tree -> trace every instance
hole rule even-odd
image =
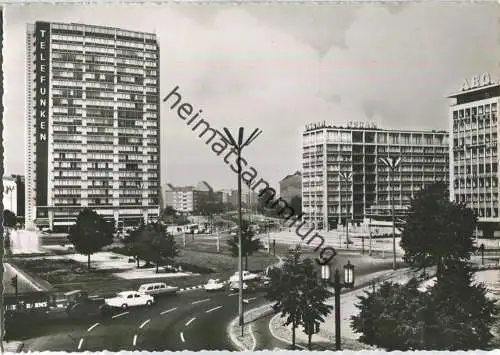
[[[88,256],[88,268],[90,271],[90,255],[102,249],[103,246],[110,245],[113,241],[113,233],[114,227],[101,216],[89,208],[84,208],[79,214],[76,222],[70,229],[68,237],[69,241],[74,245],[76,251],[81,254]]]
[[[7,209],[3,211],[3,225],[6,227],[15,227],[17,223],[17,218],[15,214],[11,211]]]
[[[320,280],[312,260],[310,259],[300,260],[301,253],[299,247],[289,254],[281,269],[275,268],[270,270],[270,286],[267,291],[266,298],[275,302],[274,308],[281,311],[281,318],[286,317],[285,325],[292,325],[292,345],[295,349],[296,335],[296,329],[299,325],[303,325],[308,335],[308,344],[310,349],[311,343],[311,338],[314,331],[312,323],[323,322],[326,315],[330,312],[332,307],[324,303],[326,299],[332,295],[328,290],[325,284]]]
[[[140,240],[141,234],[144,228],[144,223],[141,221],[140,225],[138,227],[131,231],[125,234],[124,243],[127,248],[129,253],[134,257],[137,263],[137,267],[139,267],[139,262],[140,260],[139,255],[141,251],[140,248]]]
[[[429,186],[419,192],[412,201],[401,237],[401,247],[405,250],[404,260],[413,266],[420,268],[436,264],[438,268],[438,277],[441,272],[443,265],[449,260],[460,260],[464,261],[470,259],[470,254],[474,251],[472,235],[477,221],[473,211],[461,204],[449,201],[449,195],[445,184],[440,182]]]
[[[291,199],[290,204],[290,205],[296,215],[300,215],[302,212],[302,198],[299,196],[295,196]]]
[[[251,229],[247,220],[243,220],[242,227],[242,255],[245,259],[245,269],[248,270],[248,256],[249,256],[263,248],[263,245],[259,238],[255,238],[255,233]],[[232,238],[228,240],[228,244],[230,248],[232,255],[236,258],[239,254],[239,233]]]
[[[428,341],[428,346],[440,350],[468,350],[487,349],[489,343],[493,336],[490,331],[499,310],[494,301],[486,299],[486,287],[482,284],[474,284],[472,270],[468,264],[458,261],[448,261],[444,268],[441,278],[431,290],[429,296],[432,301],[433,326]]]
[[[167,259],[171,260],[178,255],[178,250],[174,239],[171,234],[166,233],[165,228],[159,223],[151,223],[140,229],[138,233],[139,237],[139,242],[138,251],[140,256],[148,263],[153,260],[156,265],[156,273],[158,273],[159,267],[163,260]]]

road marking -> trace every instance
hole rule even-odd
[[[248,301],[252,301],[256,299],[256,297],[251,298],[247,299]]]
[[[235,296],[239,295],[237,294],[239,293],[232,293],[234,294],[229,294],[228,297]]]
[[[150,319],[149,319],[145,321],[139,326],[139,329],[141,329],[147,324],[150,322]]]
[[[113,320],[115,318],[117,318],[124,315],[129,314],[129,312],[122,312],[122,313],[112,316]]]
[[[135,334],[133,340],[133,346],[136,346],[137,338],[137,334]]]
[[[89,332],[99,325],[101,323],[96,323],[93,325],[89,328],[88,327],[88,332]]]
[[[185,326],[189,326],[196,318],[197,317],[194,317],[188,321],[185,325]]]
[[[192,304],[195,304],[205,302],[210,300],[210,298],[206,298],[208,299],[205,299],[197,301],[192,302]]]
[[[255,351],[256,345],[257,347],[257,342],[255,336],[253,332],[252,323],[250,323],[249,330],[250,336],[251,334],[252,342],[252,348],[251,350],[252,352]]]
[[[80,350],[83,344],[84,339],[82,338],[81,338],[78,345],[78,350]]]
[[[159,314],[162,315],[163,315],[168,313],[177,309],[177,307],[167,310],[164,311]]]
[[[213,308],[206,311],[206,313],[209,313],[218,309],[222,308],[222,306],[218,306],[218,307]]]
[[[180,339],[181,337],[182,342],[185,342],[184,336],[182,331],[180,334]]]

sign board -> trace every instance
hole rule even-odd
[[[377,129],[377,127],[375,123],[358,121],[348,122],[346,127],[335,126],[333,123],[324,121],[322,122],[307,124],[305,127],[306,131],[317,129],[328,128],[346,128],[371,129]]]
[[[462,86],[462,91],[470,90],[473,89],[493,84],[491,77],[489,73],[482,73],[484,74],[474,76],[469,79],[465,79]]]
[[[35,53],[36,72],[35,79],[36,83],[35,104],[36,130],[35,128],[36,140],[36,206],[47,206],[48,180],[48,136],[49,114],[49,90],[50,70],[49,66],[50,62],[49,58],[50,52],[50,24],[47,22],[36,22],[35,27],[35,44],[36,42]],[[46,217],[46,212],[37,209],[37,217]]]

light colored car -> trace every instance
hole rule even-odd
[[[138,292],[150,295],[159,295],[170,294],[174,294],[180,289],[177,287],[165,285],[167,284],[160,282],[157,283],[152,283],[144,284],[139,287]]]
[[[207,283],[204,285],[204,289],[207,291],[216,291],[223,290],[225,287],[225,283],[218,279],[209,279]]]
[[[259,279],[261,277],[257,274],[255,274],[248,272],[250,271],[242,271],[242,277],[243,281],[250,281]],[[236,272],[230,277],[229,281],[232,282],[239,282],[239,274],[240,273]]]
[[[138,292],[139,291],[124,291],[118,293],[114,298],[105,299],[105,304],[111,307],[116,307],[126,309],[129,307],[142,306],[146,305],[147,306],[151,306],[154,302],[153,296]]]
[[[229,287],[231,291],[238,291],[240,289],[239,284],[239,282],[235,281],[237,282],[231,282]],[[248,289],[248,285],[244,282],[243,283],[243,289],[244,291]]]

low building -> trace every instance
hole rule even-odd
[[[280,197],[289,203],[295,197],[302,197],[302,175],[300,171],[297,171],[293,174],[289,175],[284,178],[279,182],[280,190]]]

